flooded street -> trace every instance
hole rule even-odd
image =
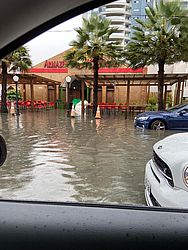
[[[19,199],[53,201],[69,201],[99,203],[136,204],[145,204],[144,195],[144,172],[146,162],[151,158],[152,152],[152,147],[155,142],[174,132],[170,131],[165,131],[135,130],[133,124],[133,118],[127,119],[122,115],[117,116],[111,115],[96,121],[89,116],[82,119],[79,116],[74,119],[68,118],[62,110],[42,112],[27,112],[20,115],[19,120],[15,117],[10,115],[1,114],[0,119],[0,131],[7,143],[8,151],[8,156],[6,162],[0,170],[0,197],[5,199]]]

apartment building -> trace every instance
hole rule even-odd
[[[145,20],[147,17],[145,10],[146,7],[149,6],[153,6],[156,1],[160,1],[158,0],[132,0],[131,3],[131,28],[132,26],[136,26],[139,24],[136,22],[136,18],[137,19]],[[131,29],[131,37],[132,35],[134,31],[135,30]]]
[[[111,20],[111,26],[119,29],[116,32],[111,35],[110,40],[113,41],[119,41],[122,46],[124,47],[130,41],[131,27],[131,1],[129,0],[118,0],[105,5],[93,10],[88,12],[83,15],[87,17],[92,13],[96,13],[110,20]]]
[[[116,40],[120,41],[121,45],[124,46],[130,41],[131,27],[131,1],[129,0],[118,0],[120,1],[115,1],[111,3],[107,4],[100,9],[100,14],[101,14],[106,17],[106,18],[111,20],[111,26],[118,28],[118,30],[110,37],[111,41],[115,41]]]

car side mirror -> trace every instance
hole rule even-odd
[[[187,113],[185,110],[181,110],[183,111],[180,111],[179,115],[183,116],[183,115]]]
[[[6,159],[7,155],[7,150],[6,143],[3,137],[0,135],[0,165],[1,167],[4,163]]]

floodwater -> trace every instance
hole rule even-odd
[[[26,112],[20,115],[19,118],[5,114],[0,114],[0,131],[7,143],[8,151],[8,156],[6,162],[0,170],[0,197],[3,199],[14,199],[73,202],[106,203],[144,205],[144,172],[146,162],[151,158],[152,152],[152,147],[155,142],[172,133],[171,131],[161,131],[139,130],[135,129],[133,123],[133,118],[125,119],[124,115],[112,115],[103,117],[101,120],[95,120],[90,116],[84,117],[68,118],[62,110],[52,110],[41,112]]]

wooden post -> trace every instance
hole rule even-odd
[[[66,88],[66,102],[67,110],[69,110],[69,84],[67,84],[68,86]]]
[[[93,103],[93,85],[90,90],[90,103]]]
[[[105,103],[106,103],[107,97],[107,87],[106,86],[102,86],[102,102]]]
[[[178,82],[177,91],[176,100],[176,104],[179,104],[180,98],[180,93],[181,85],[181,81],[179,78]]]
[[[57,96],[57,91],[56,84],[54,84],[54,98],[55,108],[57,108],[56,104]]]
[[[166,111],[166,105],[167,91],[167,85],[165,85],[164,96],[164,107]]]
[[[126,100],[127,106],[127,112],[129,112],[129,108],[130,96],[130,80],[128,80],[127,83],[127,102]]]
[[[185,81],[183,81],[182,86],[181,99],[181,104],[183,101],[183,97],[185,84]]]
[[[23,83],[23,101],[26,101],[26,85],[27,84]]]
[[[82,114],[84,117],[84,91],[85,83],[82,79],[81,86],[82,100]]]
[[[147,92],[146,103],[148,103],[150,95],[150,84],[147,88]]]
[[[31,98],[31,109],[33,112],[34,108],[34,92],[33,81],[32,79],[30,84]]]

